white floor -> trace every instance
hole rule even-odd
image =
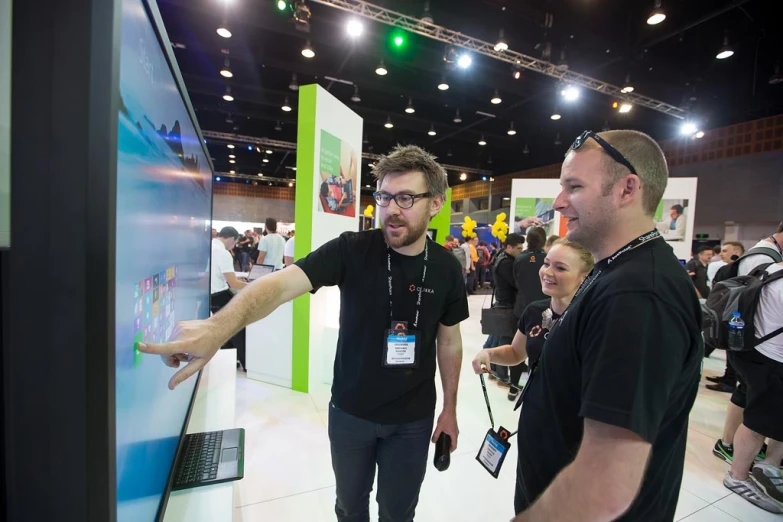
[[[245,478],[235,486],[235,522],[309,522],[334,521],[334,479],[331,467],[327,425],[328,386],[305,394],[251,380],[240,374],[237,384],[237,425],[246,429]],[[490,425],[479,381],[470,368],[471,361],[486,339],[480,332],[479,319],[484,296],[471,296],[470,300],[471,316],[462,326],[464,353],[459,393],[458,418],[461,432],[457,451],[452,455],[450,469],[440,474],[429,463],[415,519],[426,522],[453,521],[506,521],[512,518],[516,448],[514,443],[498,480],[492,478],[475,460],[479,445]],[[684,477],[675,519],[691,522],[781,522],[782,518],[761,510],[724,488],[721,481],[729,466],[712,455],[711,448],[721,434],[728,395],[704,389],[703,383],[691,414]],[[488,382],[495,422],[515,429],[517,418],[506,396],[507,390]],[[724,364],[722,353],[704,361],[704,375],[722,374]],[[373,497],[371,503],[372,520],[377,520],[377,506]]]

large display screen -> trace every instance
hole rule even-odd
[[[169,392],[167,382],[176,370],[166,367],[157,356],[144,355],[134,349],[135,341],[163,342],[170,338],[176,321],[206,318],[209,312],[209,273],[212,170],[200,138],[144,3],[140,0],[123,0],[120,66],[120,97],[118,142],[116,236],[116,424],[117,520],[121,522],[151,522],[160,514],[168,481],[197,380],[192,378]]]

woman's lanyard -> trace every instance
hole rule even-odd
[[[422,299],[422,293],[424,289],[424,284],[426,279],[428,255],[428,249],[429,239],[427,238],[425,242],[424,255],[424,261],[423,272],[421,280],[421,286],[418,287],[417,292],[417,299],[413,324],[412,322],[414,328],[418,328],[418,324]],[[388,285],[390,304],[390,318],[392,322],[399,319],[395,319],[393,312],[393,277],[391,267],[391,249],[387,247],[387,259],[388,281]]]

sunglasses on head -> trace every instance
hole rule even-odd
[[[587,140],[591,138],[597,142],[612,159],[618,163],[623,165],[629,169],[631,173],[638,175],[635,169],[632,165],[619,151],[593,131],[585,131],[574,141],[570,148],[575,151],[582,147]]]

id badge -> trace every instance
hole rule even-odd
[[[510,432],[501,426],[497,433],[492,429],[489,429],[477,455],[476,459],[493,477],[497,479],[502,465],[507,455],[510,448],[510,444],[508,440],[510,436]]]
[[[384,338],[384,346],[382,363],[383,367],[390,368],[417,368],[418,365],[420,337],[417,331],[407,330],[407,324],[403,327],[399,327],[401,323],[397,323],[393,329],[386,330]]]

